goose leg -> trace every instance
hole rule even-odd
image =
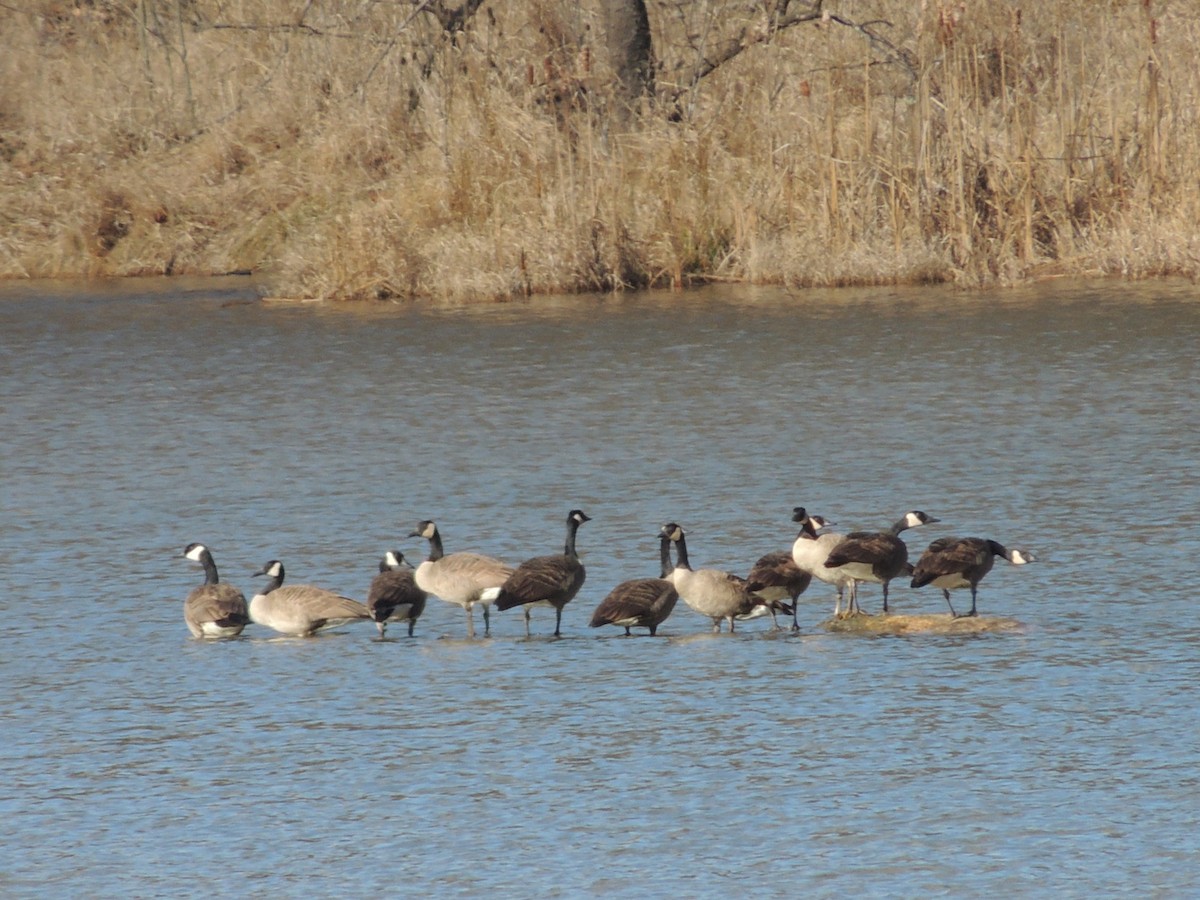
[[[800,631],[800,627],[798,623],[798,595],[792,597],[793,604],[793,608],[792,612],[793,616],[793,621],[791,629],[794,632]]]
[[[882,585],[883,591],[883,611],[885,614],[889,612],[888,599],[888,582],[884,581]]]
[[[408,622],[408,636],[412,637],[414,633],[415,619],[410,618]]]
[[[950,609],[953,618],[957,618],[958,616],[953,607],[950,598],[950,594],[948,590],[943,589],[943,594]]]
[[[531,613],[529,608],[527,605],[524,610],[525,632],[527,638],[531,637]]]
[[[976,587],[973,585],[971,588],[972,604],[971,609],[967,616],[977,616],[976,599]]]
[[[557,637],[561,636],[560,634],[562,607],[556,607],[556,625],[554,634],[556,638]]]
[[[467,625],[467,634],[469,638],[473,638],[475,636],[475,632],[473,620],[473,607],[470,605],[465,606]]]
[[[485,625],[485,636],[490,636],[490,605],[485,604],[483,608],[483,614]]]

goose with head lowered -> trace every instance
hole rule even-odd
[[[468,637],[474,637],[473,608],[477,603],[482,606],[486,635],[490,633],[490,619],[489,608],[498,595],[501,587],[512,573],[512,568],[495,558],[476,553],[461,551],[445,555],[438,526],[432,520],[423,520],[409,536],[425,538],[429,543],[429,555],[416,569],[414,576],[415,584],[422,590],[445,601],[461,606],[466,612]]]
[[[941,589],[953,617],[959,617],[950,600],[950,590],[970,588],[972,603],[970,611],[965,616],[977,616],[977,589],[980,582],[991,570],[996,557],[1003,557],[1015,566],[1036,562],[1036,557],[1028,551],[1008,548],[996,541],[973,537],[963,538],[943,538],[933,541],[921,556],[914,568],[911,587],[918,588],[931,584]]]
[[[596,628],[605,625],[624,627],[626,636],[630,636],[632,627],[647,627],[651,636],[656,635],[657,627],[669,617],[680,597],[670,577],[673,566],[670,557],[671,538],[664,534],[660,534],[660,576],[656,578],[640,578],[627,580],[615,586],[596,608],[588,627]]]
[[[888,599],[888,587],[891,580],[909,571],[907,546],[899,537],[904,530],[940,521],[919,510],[914,510],[907,513],[884,532],[852,532],[833,550],[825,561],[825,567],[843,572],[852,579],[850,587],[850,612],[861,612],[857,598],[857,585],[862,582],[879,583],[883,589],[883,613],[889,612]]]
[[[270,560],[254,576],[267,575],[269,579],[263,589],[252,598],[249,605],[249,616],[253,622],[285,635],[305,637],[354,622],[371,620],[372,616],[362,603],[322,588],[308,585],[284,585],[285,571],[281,560]]]
[[[413,567],[406,562],[402,553],[398,551],[387,551],[379,563],[379,572],[373,579],[369,587],[366,606],[377,626],[381,639],[385,638],[387,625],[392,622],[407,622],[409,637],[413,635],[415,623],[426,607],[427,594],[415,584]]]
[[[792,631],[800,631],[797,614],[798,598],[811,584],[813,574],[799,567],[791,550],[767,553],[755,563],[746,577],[749,590],[765,601],[782,604],[786,599],[790,599],[790,611],[793,618]],[[820,516],[806,516],[801,535],[808,530],[815,536],[817,530],[829,524]]]
[[[852,585],[852,579],[848,573],[829,568],[825,563],[830,554],[846,538],[845,534],[818,531],[833,524],[816,516],[810,516],[804,507],[794,507],[792,520],[800,524],[801,528],[792,548],[793,559],[799,569],[826,583],[835,586],[837,591],[834,614],[835,618],[842,616],[841,606],[847,588]]]
[[[205,583],[192,590],[185,599],[184,608],[185,623],[194,638],[227,638],[239,635],[249,622],[247,605],[243,592],[231,585],[220,582],[218,571],[210,551],[203,543],[191,543],[182,551],[184,557],[203,566],[206,578]]]
[[[579,526],[591,519],[579,509],[573,509],[568,513],[566,521],[566,537],[563,553],[534,557],[522,562],[503,584],[495,602],[496,608],[501,611],[520,606],[524,608],[526,637],[530,636],[530,611],[533,606],[553,607],[556,612],[555,637],[560,636],[562,609],[578,592],[585,580],[586,571],[576,552],[576,537]]]
[[[714,633],[719,632],[723,621],[728,621],[730,633],[734,633],[736,618],[749,614],[763,601],[750,592],[744,579],[732,573],[714,569],[693,570],[689,561],[684,530],[677,523],[671,522],[662,526],[660,532],[675,544],[677,562],[671,573],[671,579],[684,603],[702,615],[711,619]]]

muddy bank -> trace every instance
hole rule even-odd
[[[900,614],[876,615],[860,614],[846,618],[830,618],[820,623],[819,627],[829,632],[874,635],[942,634],[974,634],[1000,632],[1018,632],[1024,630],[1025,625],[1016,619],[995,616],[953,617],[948,613],[940,614]]]

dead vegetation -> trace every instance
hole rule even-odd
[[[824,621],[818,626],[829,632],[880,636],[923,634],[954,635],[1013,632],[1021,631],[1024,626],[1018,621],[1011,618],[990,616],[972,616],[956,617],[946,614],[894,614],[880,615],[858,614],[843,618],[831,618]]]
[[[659,102],[629,121],[608,114],[601,20],[591,4],[310,3],[303,0],[35,0],[0,7],[0,278],[203,273],[252,269],[268,275],[277,293],[293,297],[493,299],[525,294],[728,281],[814,285],[945,282],[967,285],[1007,284],[1048,275],[1195,276],[1200,269],[1195,223],[1200,220],[1200,68],[1194,64],[1200,21],[1189,6],[1146,1],[963,4],[941,0],[820,3],[820,15],[803,18],[798,4],[650,2]],[[797,19],[792,28],[772,28],[781,9]]]

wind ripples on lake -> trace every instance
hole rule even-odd
[[[6,622],[0,670],[8,701],[0,718],[0,891],[6,896],[502,894],[540,896],[1193,896],[1200,885],[1194,692],[1200,656],[1187,563],[1200,548],[1200,376],[1194,348],[1200,313],[1191,284],[1070,284],[975,296],[942,289],[805,292],[722,287],[688,294],[553,298],[483,308],[266,307],[239,283],[170,283],[60,290],[34,284],[0,294],[4,511],[0,604]],[[764,618],[721,636],[681,602],[654,640],[586,626],[593,608],[617,581],[657,574],[657,528],[670,519],[685,526],[693,564],[745,572],[760,554],[790,546],[796,504],[838,522],[838,530],[885,527],[912,507],[942,521],[904,534],[914,555],[936,536],[973,533],[1038,553],[1033,567],[997,566],[980,587],[980,612],[1019,619],[1016,633],[872,638],[824,633],[833,591],[817,585],[801,598],[801,634],[773,633]],[[535,608],[530,641],[519,610],[492,615],[493,637],[467,641],[462,611],[432,598],[414,636],[379,641],[370,625],[309,640],[279,639],[253,625],[237,641],[190,641],[180,607],[203,574],[179,555],[191,540],[210,544],[223,578],[252,594],[263,561],[284,559],[292,583],[314,583],[362,599],[383,551],[426,552],[409,534],[421,518],[437,519],[447,546],[517,560],[561,549],[565,512],[575,506],[593,517],[578,533],[588,578],[553,640],[553,611]],[[943,612],[941,593],[893,584],[897,612]],[[864,607],[877,610],[879,589],[863,588]]]

